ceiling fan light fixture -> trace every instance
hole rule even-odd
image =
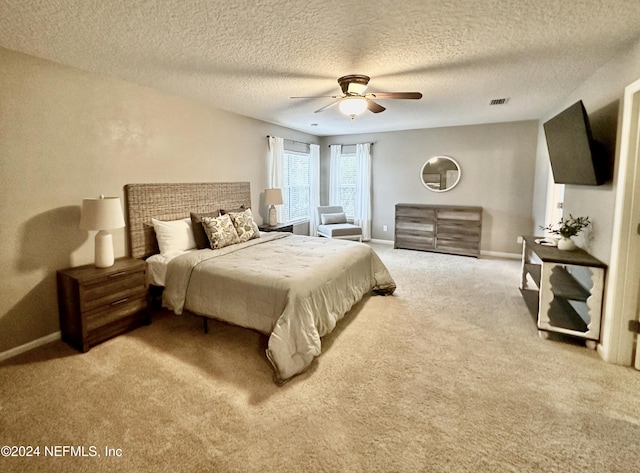
[[[348,94],[363,95],[367,88],[367,84],[360,83],[356,82],[352,82],[348,84],[347,92]]]
[[[341,100],[339,104],[339,110],[345,115],[353,117],[362,114],[367,108],[367,103],[365,98],[361,97],[353,96],[355,97],[346,97]]]

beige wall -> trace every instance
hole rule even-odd
[[[553,222],[545,222],[545,203],[550,173],[549,158],[542,123],[579,100],[583,101],[591,122],[594,138],[603,142],[608,153],[615,160],[613,179],[601,186],[583,186],[565,185],[564,215],[589,216],[593,223],[593,231],[577,240],[578,244],[607,264],[611,263],[613,229],[617,187],[619,179],[618,173],[622,103],[625,87],[640,78],[640,41],[637,42],[602,66],[598,71],[587,79],[561,103],[540,120],[534,199],[534,226]],[[611,312],[613,305],[610,298],[616,295],[615,287],[610,286],[612,282],[609,278],[606,283],[602,329],[599,352],[605,360],[628,365],[632,364],[634,337],[628,330],[624,314]]]
[[[0,48],[0,197],[3,201],[0,258],[5,272],[0,293],[0,353],[59,331],[55,286],[55,270],[93,261],[93,235],[78,228],[82,198],[102,194],[122,197],[124,184],[139,182],[170,182],[250,180],[253,204],[264,218],[264,209],[260,202],[262,189],[266,188],[266,134],[308,142],[320,142],[317,137],[200,105],[133,84],[112,80]],[[530,123],[519,123],[398,132],[343,138],[343,142],[374,141],[374,238],[393,240],[393,205],[400,201],[482,205],[486,209],[483,251],[516,252],[515,237],[530,225],[531,173],[535,142]],[[460,162],[464,173],[459,188],[445,194],[431,194],[417,178],[425,158],[437,154],[450,154]],[[116,256],[125,255],[124,229],[113,231]],[[328,147],[322,146],[324,171],[328,160]],[[382,232],[382,225],[388,225],[389,232]],[[323,139],[325,145],[336,140]]]
[[[373,134],[329,137],[322,139],[322,169],[324,176],[328,176],[329,144],[349,144],[361,142],[372,142],[373,181],[373,206],[372,235],[374,239],[393,240],[395,203],[416,203],[454,205],[475,205],[483,207],[482,252],[519,254],[522,248],[516,241],[518,235],[529,234],[532,223],[533,180],[537,141],[537,121],[506,123],[401,131]],[[449,192],[437,193],[429,191],[420,181],[420,171],[425,161],[436,154],[452,156],[460,165],[462,174],[459,185]],[[326,203],[328,198],[328,178],[323,178],[324,186],[321,201]],[[385,224],[388,231],[382,232]]]
[[[3,270],[3,283],[0,287],[0,353],[55,332],[59,330],[55,285],[55,270],[91,262],[93,258],[93,235],[78,229],[82,198],[103,194],[123,197],[123,186],[128,183],[151,182],[175,182],[247,180],[251,182],[253,207],[265,211],[260,204],[261,194],[266,185],[266,134],[316,143],[315,137],[259,121],[208,108],[140,86],[108,79],[0,48],[0,181],[1,217],[0,260]],[[113,231],[116,256],[125,255],[124,230]]]
[[[615,171],[613,179],[601,186],[586,186],[566,185],[564,215],[584,216],[588,215],[593,222],[593,231],[588,239],[580,239],[578,243],[607,264],[610,260],[617,173],[616,138],[620,130],[621,104],[625,86],[640,78],[640,41],[611,60],[590,77],[561,103],[540,120],[536,169],[533,218],[535,227],[556,222],[545,222],[545,216],[547,185],[550,173],[549,158],[542,124],[547,120],[579,100],[583,101],[591,122],[594,138],[604,143],[609,155],[615,161]]]
[[[200,105],[144,87],[105,78],[0,48],[0,192],[3,222],[0,243],[0,260],[6,273],[0,293],[0,352],[58,331],[55,285],[55,270],[93,260],[93,235],[78,229],[81,198],[103,194],[121,196],[124,184],[136,182],[164,182],[250,180],[253,191],[253,205],[265,216],[259,199],[266,184],[265,135],[272,134],[296,140],[321,144],[323,181],[322,203],[327,201],[329,143],[373,142],[373,238],[393,241],[394,205],[400,201],[460,205],[481,205],[485,210],[482,251],[498,253],[519,253],[516,236],[533,232],[543,222],[548,166],[544,137],[540,135],[537,122],[520,122],[320,138]],[[611,116],[626,84],[640,76],[640,47],[636,47],[614,59],[548,116],[581,97],[590,112],[601,110],[606,122]],[[457,189],[441,194],[429,192],[419,181],[419,170],[426,159],[442,153],[454,157],[462,166],[462,179]],[[613,204],[613,186],[596,189],[568,189],[567,200],[581,214],[580,203],[598,201],[587,209],[602,229]],[[124,230],[114,231],[116,256],[124,255]],[[597,248],[606,239],[603,233],[595,243]],[[598,257],[608,260],[607,251],[600,251]]]

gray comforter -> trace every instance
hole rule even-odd
[[[284,233],[268,233],[257,239],[216,250],[199,250],[175,258],[168,265],[163,299],[164,305],[178,314],[185,310],[256,330],[269,335],[267,355],[275,371],[274,379],[279,384],[304,371],[321,351],[321,337],[331,332],[347,311],[367,293],[372,290],[380,294],[393,294],[396,284],[376,253],[367,245],[350,241],[300,236]]]

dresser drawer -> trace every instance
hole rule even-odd
[[[137,294],[144,294],[146,291],[146,274],[144,269],[136,271],[122,271],[105,277],[90,281],[85,282],[80,285],[80,289],[81,311],[88,311]]]
[[[479,255],[480,253],[478,240],[467,240],[459,238],[443,238],[438,235],[436,243],[436,248],[443,251],[449,252],[453,252],[461,254]]]
[[[437,231],[438,237],[464,239],[468,240],[479,241],[480,239],[481,228],[479,224],[475,225],[463,225],[456,223],[448,222],[444,223],[438,222]]]
[[[436,210],[432,208],[427,208],[398,206],[396,208],[396,216],[403,220],[411,219],[424,222],[429,221],[435,222],[436,218]]]
[[[396,233],[404,232],[409,233],[422,233],[427,232],[433,234],[435,230],[435,222],[427,222],[429,223],[412,221],[398,221],[396,224]]]
[[[85,314],[86,327],[87,331],[91,331],[109,324],[133,314],[147,309],[146,293],[142,293],[134,296],[125,298],[115,301],[108,305],[99,308]]]
[[[413,249],[424,250],[429,250],[434,248],[434,244],[435,240],[433,236],[429,237],[425,236],[409,235],[396,235],[395,242],[395,248]]]
[[[454,220],[471,221],[475,221],[480,222],[482,217],[481,212],[477,210],[461,209],[438,209],[438,220]]]

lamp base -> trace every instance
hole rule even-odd
[[[95,237],[95,266],[99,268],[106,268],[112,266],[114,263],[114,254],[112,236],[110,232],[106,230],[100,230]]]
[[[276,209],[274,205],[269,206],[269,226],[273,226],[277,225],[277,214]]]

